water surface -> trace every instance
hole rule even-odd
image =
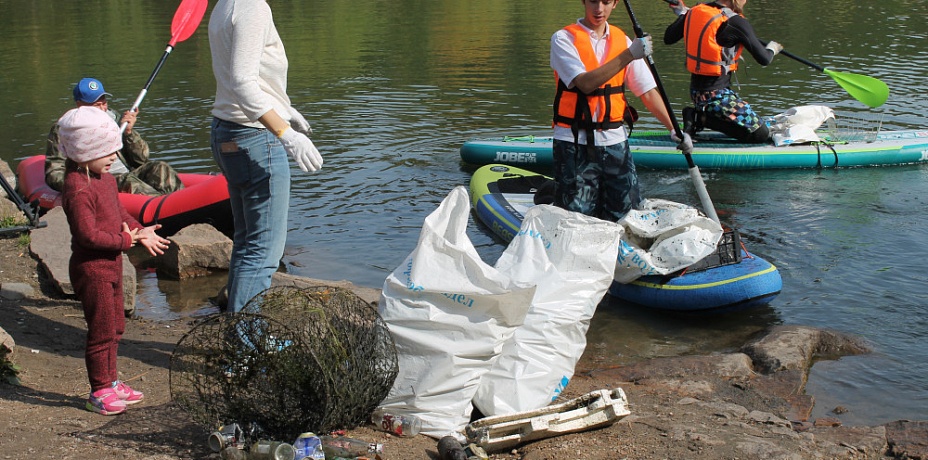
[[[323,171],[309,176],[294,169],[285,269],[293,274],[376,287],[414,249],[422,221],[454,186],[466,185],[473,168],[459,162],[458,148],[474,137],[549,133],[553,79],[548,63],[549,35],[582,14],[581,2],[553,0],[388,1],[357,2],[274,0],[271,4],[291,62],[289,82],[293,102],[314,126],[314,140],[326,159]],[[816,398],[816,417],[840,405],[851,410],[840,418],[848,424],[923,418],[928,411],[928,358],[923,351],[928,328],[928,284],[925,279],[928,166],[813,171],[704,172],[707,187],[724,223],[740,230],[751,250],[779,266],[784,280],[783,292],[769,307],[707,320],[682,319],[608,302],[600,308],[590,328],[588,356],[605,366],[645,357],[732,351],[755,333],[773,324],[802,324],[858,334],[874,345],[875,353],[816,364],[807,388]],[[46,0],[0,0],[4,38],[0,45],[2,115],[1,158],[14,166],[23,158],[44,152],[44,137],[53,121],[72,105],[71,87],[82,75],[99,77],[114,96],[113,109],[130,107],[168,43],[174,2],[103,0],[75,3]],[[795,54],[832,69],[868,75],[885,81],[892,88],[888,103],[871,111],[822,73],[780,55],[767,69],[746,62],[739,78],[739,90],[762,114],[771,115],[801,104],[828,104],[847,119],[883,119],[885,128],[924,127],[928,26],[918,12],[928,7],[926,0],[904,2],[751,0],[746,10],[761,38],[777,40]],[[193,37],[177,45],[147,94],[137,128],[152,145],[153,156],[188,172],[217,171],[208,150],[209,120],[214,89],[205,21]],[[182,283],[159,280],[152,273],[140,272],[139,314],[164,319],[213,311],[207,299],[222,283],[222,276]],[[686,172],[641,171],[641,182],[646,196],[699,204]],[[657,44],[654,59],[677,111],[688,94],[681,47]],[[643,28],[659,39],[673,17],[661,0],[635,0],[632,4]],[[484,258],[492,264],[505,247],[473,221],[468,233]],[[612,21],[626,30],[632,30],[621,3]],[[655,128],[659,125],[642,111],[641,128]]]

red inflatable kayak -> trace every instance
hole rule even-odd
[[[166,195],[152,196],[124,193],[119,194],[121,203],[132,216],[145,226],[161,224],[160,235],[171,236],[185,226],[198,223],[209,223],[228,236],[232,235],[233,223],[226,178],[222,175],[212,174],[178,173],[185,188]],[[45,155],[35,155],[24,160],[17,165],[18,187],[29,203],[38,202],[39,208],[46,210],[51,209],[61,204],[60,192],[54,190],[45,183]]]

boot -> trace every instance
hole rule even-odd
[[[690,135],[691,139],[695,135],[696,127],[696,110],[692,107],[685,107],[682,112],[683,118],[683,131]]]

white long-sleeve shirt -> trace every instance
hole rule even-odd
[[[271,10],[266,0],[219,0],[212,11],[208,27],[213,70],[217,85],[216,97],[211,114],[218,118],[247,126],[264,127],[256,120],[273,108],[285,121],[290,119],[290,100],[286,92],[288,61],[283,44],[274,25]]]

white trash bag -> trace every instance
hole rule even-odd
[[[535,290],[535,282],[515,282],[509,275],[483,262],[465,232],[471,209],[466,187],[456,187],[424,221],[417,247],[385,280],[378,309],[395,340],[399,367],[397,378],[381,406],[394,413],[415,415],[422,420],[421,433],[436,438],[451,434],[462,440],[462,430],[470,420],[473,396],[483,375],[491,369],[503,349],[503,345],[523,322]]]
[[[833,122],[835,118],[833,110],[825,105],[807,105],[790,108],[785,112],[774,116],[769,128],[775,146],[782,146],[794,144],[799,144],[822,141],[815,131],[830,118]]]
[[[723,230],[718,223],[700,214],[696,208],[683,204],[661,199],[644,199],[638,209],[632,210],[618,223],[624,227],[625,235],[620,245],[614,276],[615,281],[622,283],[629,283],[642,276],[669,274],[694,264],[714,252],[723,234]]]
[[[527,211],[520,230],[496,264],[496,268],[516,281],[538,284],[524,323],[506,343],[501,355],[489,373],[482,376],[473,403],[486,417],[538,409],[546,406],[556,399],[572,377],[576,363],[584,352],[590,319],[612,282],[619,242],[623,231],[619,225],[548,205],[537,205]]]

